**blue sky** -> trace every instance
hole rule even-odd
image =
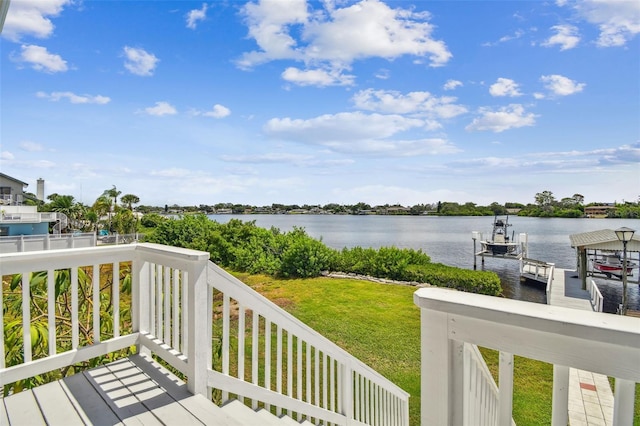
[[[559,199],[581,193],[587,202],[638,201],[640,190],[640,1],[340,1],[271,0],[267,1],[168,1],[12,0],[0,39],[2,65],[0,170],[35,187],[37,178],[45,179],[45,193],[69,194],[88,205],[110,187],[139,196],[143,205],[194,205],[226,202],[256,205],[354,203],[410,205],[446,201],[481,203],[532,202],[536,193],[549,190]]]

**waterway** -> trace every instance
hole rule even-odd
[[[393,246],[400,248],[420,249],[431,257],[432,261],[467,269],[473,269],[474,261],[473,231],[481,232],[485,236],[490,236],[494,217],[479,217],[339,215],[210,215],[211,219],[223,224],[234,218],[244,221],[255,221],[256,225],[265,228],[276,227],[283,231],[289,231],[296,227],[304,228],[308,235],[321,240],[326,245],[336,249],[349,248],[358,246],[375,248]],[[570,243],[569,235],[604,229],[615,229],[624,226],[640,231],[640,220],[616,219],[583,219],[537,218],[509,216],[510,232],[527,234],[529,258],[554,263],[559,268],[576,270],[576,254]],[[519,278],[519,264],[515,260],[486,257],[483,266],[479,256],[476,260],[477,267],[495,272],[500,276],[504,295],[510,298],[540,303],[545,303],[544,285],[521,284]],[[605,311],[614,312],[622,296],[622,284],[618,281],[595,279],[605,299]],[[629,308],[640,310],[640,287],[638,283],[638,269],[635,269],[628,285]]]

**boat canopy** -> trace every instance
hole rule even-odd
[[[595,231],[570,235],[571,247],[573,248],[586,250],[615,251],[623,251],[623,244],[617,237],[614,230],[608,229],[604,229]],[[627,252],[640,252],[640,232],[636,232],[631,240],[627,243]]]

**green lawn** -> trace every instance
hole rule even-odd
[[[410,393],[410,415],[411,425],[420,425],[420,311],[413,303],[414,287],[380,284],[357,280],[320,278],[299,280],[279,280],[264,276],[237,275],[240,279],[361,360]],[[518,425],[531,425],[550,424],[551,414],[552,365],[523,358],[516,357],[515,372],[514,418]],[[482,350],[493,373],[497,370],[497,355],[494,351]]]

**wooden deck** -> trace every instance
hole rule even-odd
[[[237,421],[227,416],[223,410],[201,395],[193,395],[187,389],[186,384],[151,359],[141,355],[135,355],[128,358],[25,391],[4,398],[1,405],[0,424],[5,425],[161,425],[239,425]]]

